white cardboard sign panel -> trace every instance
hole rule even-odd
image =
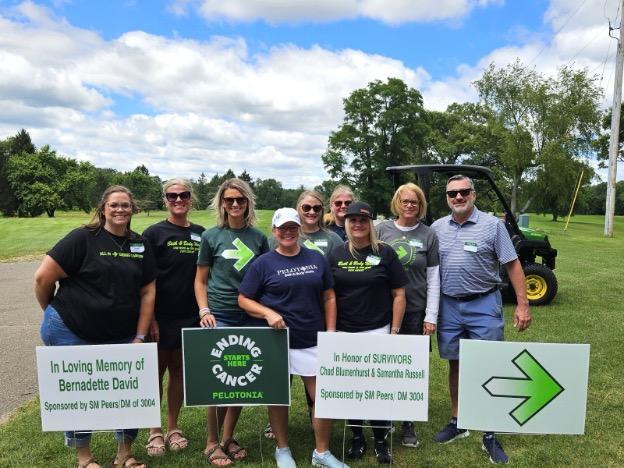
[[[317,416],[321,418],[338,419],[410,420],[426,421],[428,417],[429,347],[429,336],[390,335],[357,333],[318,333],[318,363],[315,404]]]
[[[160,409],[158,379],[157,347],[155,343],[129,344],[49,347],[40,346],[36,348],[42,427],[42,431],[81,430],[112,430],[126,428],[160,427]]]

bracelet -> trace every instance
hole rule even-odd
[[[199,316],[201,320],[204,316],[209,315],[211,314],[210,310],[208,307],[204,307],[199,310]]]
[[[393,333],[398,334],[400,331],[400,327],[391,327],[391,333]]]
[[[137,334],[135,337],[135,339],[137,339],[143,342],[145,342],[146,335]]]

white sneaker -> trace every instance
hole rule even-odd
[[[336,458],[337,457],[333,456],[329,450],[325,452],[321,455],[314,449],[312,456],[312,460],[311,465],[317,467],[340,468],[349,468],[349,466]]]
[[[276,448],[275,453],[275,458],[278,468],[298,468],[292,456],[291,450],[288,446],[283,448]]]

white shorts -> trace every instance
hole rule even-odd
[[[290,374],[304,376],[316,376],[318,358],[317,357],[317,346],[313,347],[300,349],[289,349],[290,370]]]

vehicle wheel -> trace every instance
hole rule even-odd
[[[558,288],[557,278],[551,269],[544,265],[531,263],[524,266],[525,281],[526,287],[527,297],[531,306],[536,306],[549,304],[556,295]]]

